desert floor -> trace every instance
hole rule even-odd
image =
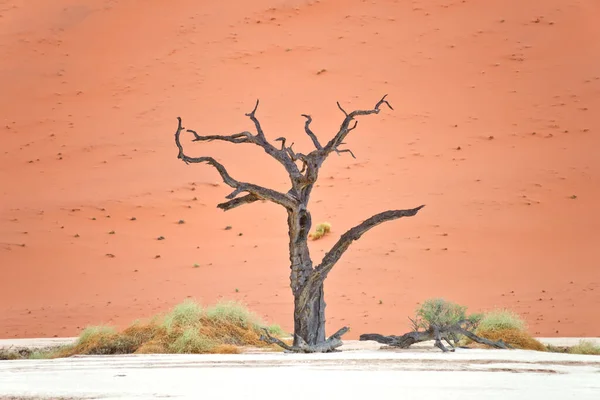
[[[600,336],[597,306],[600,302],[600,213],[596,202],[600,197],[600,3],[596,0],[431,0],[427,1],[297,0],[209,1],[181,0],[89,0],[0,0],[0,338],[74,336],[86,325],[104,323],[119,325],[165,310],[189,296],[208,304],[222,298],[240,299],[266,319],[292,329],[286,214],[280,206],[258,203],[223,212],[215,207],[231,191],[209,165],[186,165],[178,160],[173,138],[179,115],[185,127],[203,134],[230,134],[254,128],[246,115],[261,98],[257,114],[270,141],[284,135],[300,152],[312,150],[301,113],[312,114],[315,134],[325,143],[336,133],[343,116],[335,101],[348,110],[371,108],[386,92],[394,109],[363,118],[346,141],[357,157],[332,155],[323,168],[311,201],[313,222],[331,222],[332,234],[310,245],[316,263],[344,231],[381,210],[428,205],[415,217],[391,222],[371,230],[346,253],[326,282],[328,330],[351,325],[350,339],[366,332],[403,333],[418,302],[437,295],[469,306],[471,312],[508,306],[526,317],[532,334],[539,336]],[[187,153],[217,157],[235,178],[287,191],[289,182],[282,168],[257,147],[224,143],[192,143],[186,138]]]
[[[409,399],[524,399],[563,400],[569,398],[585,400],[598,398],[600,387],[597,377],[600,370],[600,361],[597,356],[587,356],[514,350],[471,350],[457,349],[456,353],[443,353],[424,343],[411,350],[377,350],[381,346],[373,342],[355,342],[349,341],[340,354],[301,354],[264,353],[233,355],[160,355],[92,356],[53,360],[33,360],[0,362],[0,399],[78,398],[110,399],[114,400],[162,398],[195,399],[199,396],[214,399],[248,398],[265,399],[337,399],[396,399],[400,396]],[[295,386],[295,382],[302,382],[301,387]]]

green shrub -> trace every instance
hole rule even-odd
[[[456,304],[445,300],[441,298],[435,298],[424,301],[422,305],[417,308],[416,315],[415,325],[420,328],[428,329],[432,324],[441,328],[451,326],[467,319],[466,312],[467,307]]]
[[[174,328],[179,327],[195,326],[199,324],[201,319],[204,314],[204,311],[200,305],[192,300],[186,299],[185,301],[177,305],[168,313],[164,316],[162,324],[170,333]]]
[[[217,345],[214,341],[209,339],[205,336],[201,335],[197,329],[190,327],[182,331],[168,346],[171,353],[208,353]]]
[[[485,313],[477,325],[477,329],[483,331],[506,330],[513,329],[519,331],[526,331],[526,326],[525,321],[516,313],[510,310],[504,309],[499,309]]]
[[[290,334],[286,332],[278,325],[276,324],[272,325],[271,324],[268,328],[269,333],[272,335],[280,337],[288,336]]]
[[[238,302],[234,301],[221,301],[206,310],[206,317],[210,320],[216,323],[225,322],[244,327],[255,326],[260,326],[264,325],[258,316],[247,309],[245,306]]]

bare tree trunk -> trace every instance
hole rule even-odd
[[[309,301],[304,301],[305,297],[299,296],[295,297],[294,318],[294,345],[298,346],[303,339],[309,345],[314,345],[325,341],[326,337],[325,332],[325,306],[323,284],[317,289],[318,294],[317,296],[306,298]]]
[[[325,308],[323,283],[318,284],[318,288],[314,289],[319,293],[315,296],[309,297],[301,295],[305,293],[306,285],[312,284],[308,281],[313,269],[307,240],[311,225],[311,217],[309,212],[302,208],[298,211],[288,211],[288,220],[290,244],[290,253],[291,271],[290,282],[294,297],[294,345],[298,346],[302,340],[309,345],[314,345],[325,341]]]

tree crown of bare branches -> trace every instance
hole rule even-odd
[[[355,158],[354,153],[348,149],[339,149],[347,135],[356,128],[358,122],[354,117],[379,113],[383,104],[394,110],[386,99],[387,94],[377,103],[373,109],[365,110],[356,110],[349,113],[342,108],[338,101],[337,105],[345,117],[337,133],[325,146],[321,145],[316,135],[311,129],[312,117],[307,114],[301,114],[306,120],[304,128],[315,148],[309,154],[298,153],[293,150],[293,143],[287,146],[285,137],[280,137],[274,140],[282,143],[278,149],[268,141],[256,114],[259,103],[258,99],[253,110],[246,114],[255,125],[256,134],[246,131],[229,135],[200,135],[194,130],[183,128],[181,117],[177,117],[178,127],[175,136],[175,141],[179,151],[178,158],[187,164],[194,163],[207,163],[217,169],[225,184],[236,190],[226,197],[229,201],[218,205],[219,208],[226,210],[262,199],[270,201],[283,206],[288,209],[297,207],[301,203],[306,204],[310,195],[310,191],[318,176],[318,172],[323,163],[331,153],[348,153]],[[290,178],[292,187],[287,193],[283,193],[256,185],[239,181],[231,177],[223,165],[211,157],[191,157],[185,154],[180,137],[184,130],[192,134],[195,142],[223,141],[237,144],[250,143],[258,146],[284,166]],[[249,193],[245,196],[238,197],[241,193]],[[297,162],[301,162],[302,168],[298,167]]]

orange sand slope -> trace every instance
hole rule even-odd
[[[339,100],[347,110],[372,107],[385,92],[396,110],[362,118],[346,141],[358,158],[332,156],[324,166],[312,199],[313,222],[331,222],[333,234],[310,244],[317,263],[344,231],[380,210],[428,205],[417,217],[387,223],[369,232],[346,253],[326,283],[328,331],[350,324],[352,339],[365,332],[403,333],[418,301],[438,295],[468,305],[473,312],[504,305],[524,314],[534,335],[600,336],[597,307],[600,302],[600,217],[597,202],[600,197],[600,3],[595,0],[382,1],[340,0],[169,1],[99,0],[4,0],[0,2],[0,107],[1,113],[0,192],[0,337],[72,336],[87,324],[110,323],[122,326],[136,318],[160,312],[189,296],[209,304],[221,297],[241,299],[267,319],[292,328],[285,210],[271,204],[254,203],[225,213],[215,207],[231,191],[209,165],[186,165],[177,159],[173,136],[180,115],[186,127],[203,133],[229,134],[253,128],[245,114],[261,99],[258,115],[269,139],[286,136],[300,152],[312,149],[300,113],[312,114],[314,131],[325,142],[335,133],[343,116],[334,103]],[[188,154],[212,155],[224,163],[234,177],[287,191],[287,178],[280,165],[254,146],[219,143],[188,143]]]

